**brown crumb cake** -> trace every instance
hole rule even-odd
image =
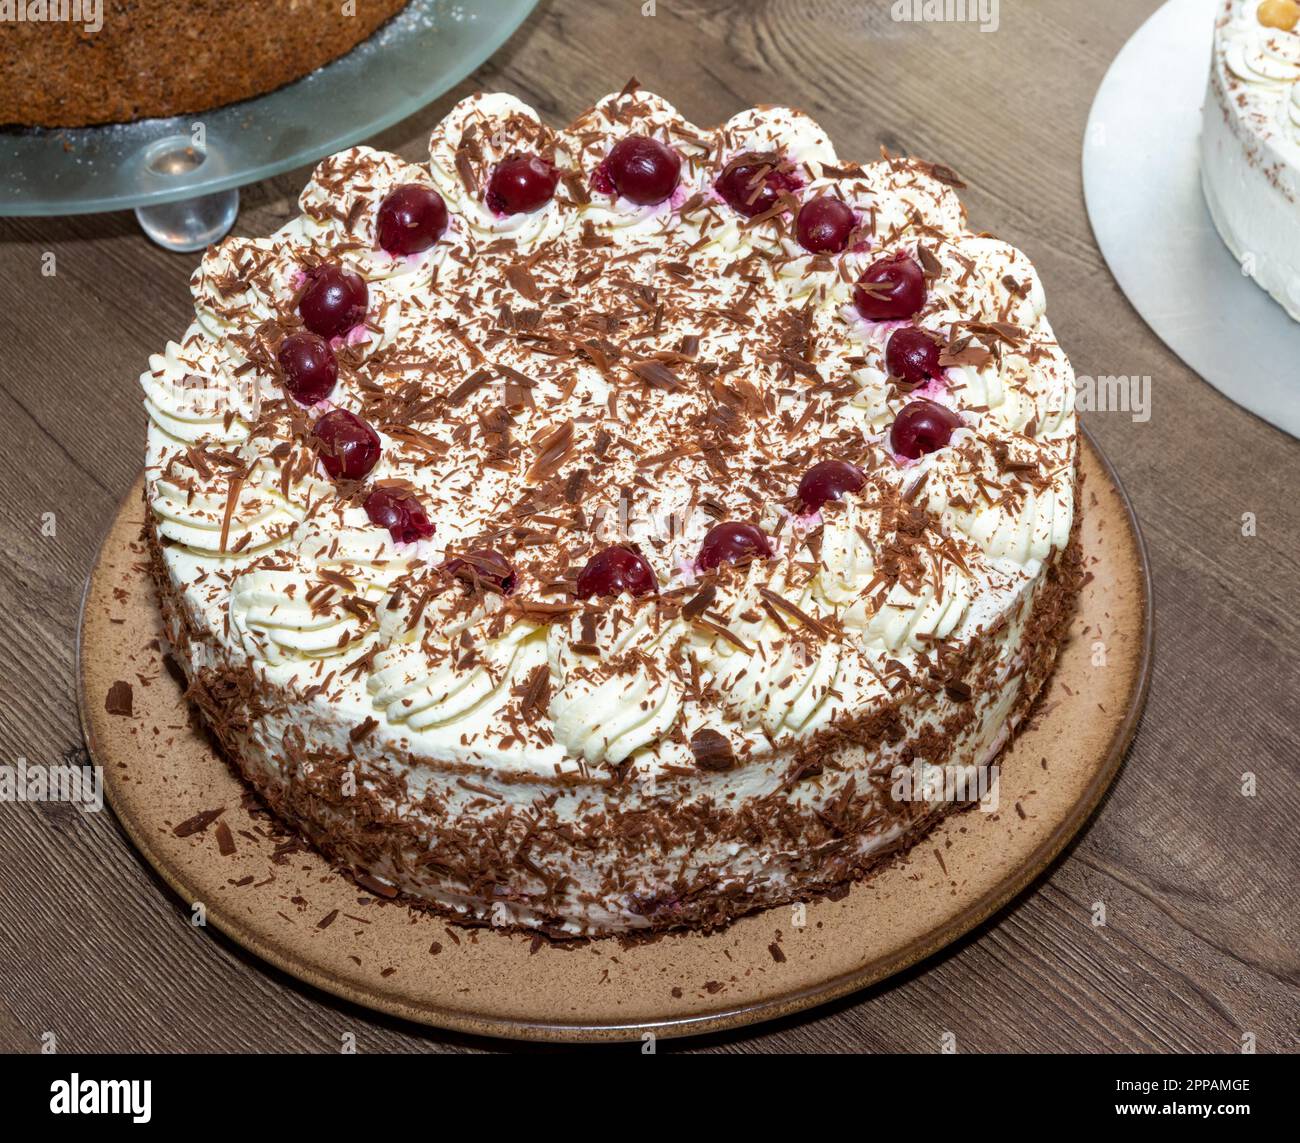
[[[153,565],[170,636],[196,703],[231,757],[272,808],[373,889],[467,919],[569,936],[714,926],[751,909],[842,890],[883,855],[912,845],[953,803],[906,795],[900,778],[977,777],[1007,743],[1051,669],[1081,581],[1075,531],[1077,434],[1072,370],[1048,323],[1039,276],[1022,252],[968,228],[949,169],[916,160],[841,161],[820,127],[798,111],[764,106],[703,131],[658,97],[629,87],[555,132],[513,96],[481,93],[462,101],[433,132],[427,164],[358,146],[323,161],[300,197],[301,213],[269,238],[232,238],[208,251],[192,280],[197,319],[142,375],[149,417],[147,487]]]
[[[0,19],[0,125],[73,127],[200,112],[263,94],[304,76],[352,50],[403,8],[409,0],[357,0],[349,6],[338,0],[107,0],[98,5],[75,0],[50,0],[38,9],[34,0],[15,0],[13,18]]]

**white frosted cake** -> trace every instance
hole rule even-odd
[[[1300,321],[1300,0],[1224,0],[1218,17],[1202,135],[1202,183],[1210,212],[1221,236],[1244,269],[1296,319]]]
[[[1038,274],[1020,251],[968,228],[950,170],[915,160],[844,163],[814,121],[783,107],[745,111],[713,131],[693,127],[662,99],[629,86],[556,132],[510,95],[477,95],[458,104],[432,134],[427,164],[359,147],[324,160],[301,196],[301,214],[267,239],[233,238],[208,251],[193,279],[197,320],[143,374],[148,414],[147,528],[167,631],[195,701],[231,759],[270,805],[370,889],[471,922],[523,927],[562,937],[715,926],[758,907],[842,891],[884,856],[913,844],[954,804],[898,796],[897,772],[974,775],[1000,754],[1051,670],[1081,579],[1075,524],[1077,441],[1072,370],[1049,325]]]

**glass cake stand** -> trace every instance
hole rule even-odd
[[[238,206],[238,188],[309,163],[365,139],[408,116],[454,86],[492,55],[525,20],[538,0],[412,0],[406,8],[355,50],[304,78],[266,95],[195,115],[75,129],[0,129],[0,216],[54,216],[134,209],[142,227],[153,240],[173,251],[193,251],[221,238],[233,224]]]

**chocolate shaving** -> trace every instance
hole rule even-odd
[[[492,379],[492,373],[486,369],[480,369],[467,378],[458,385],[448,394],[446,399],[448,404],[453,407],[458,405]]]
[[[370,735],[379,725],[378,720],[372,716],[368,716],[363,722],[353,727],[349,733],[349,741],[354,744],[361,741]]]
[[[111,685],[106,695],[105,706],[107,713],[120,716],[131,717],[133,713],[133,690],[131,684],[125,681],[118,680]]]
[[[217,809],[203,811],[177,825],[173,830],[174,837],[184,838],[204,831],[225,812],[225,806]]]
[[[521,264],[513,264],[505,267],[503,272],[506,279],[513,289],[528,301],[537,303],[541,298],[541,293],[534,278],[525,266]]]
[[[799,623],[819,637],[824,638],[828,637],[829,631],[822,622],[809,615],[792,602],[767,588],[759,587],[758,591],[761,596],[775,607],[794,617]]]
[[[941,277],[943,273],[943,268],[942,264],[933,252],[923,244],[919,244],[917,248],[918,259],[927,279],[935,280]]]
[[[219,854],[223,856],[233,856],[236,852],[236,845],[233,834],[228,824],[224,821],[218,821],[215,832]]]
[[[531,723],[538,721],[545,713],[549,702],[550,686],[550,674],[548,664],[542,663],[532,669],[525,684],[523,696],[520,705],[520,711],[525,720]]]
[[[703,588],[682,607],[682,615],[688,620],[694,620],[703,615],[712,605],[717,595],[717,587],[709,583]]]
[[[366,873],[359,872],[354,875],[357,883],[368,890],[383,898],[391,899],[397,896],[398,890],[393,886],[377,879]]]
[[[934,179],[958,189],[965,189],[967,185],[956,172],[946,165],[935,163],[922,164]]]
[[[570,456],[574,445],[574,424],[572,420],[566,420],[562,425],[544,432],[534,439],[533,446],[537,455],[527,474],[527,478],[530,482],[537,483],[543,482],[556,472]]]
[[[229,531],[233,516],[243,484],[242,476],[232,475],[229,480],[227,491],[227,497],[222,522],[220,537],[219,551],[226,552],[228,543]]]
[[[651,359],[637,362],[630,365],[632,372],[652,388],[672,391],[680,387],[681,382],[671,369],[658,360]]]

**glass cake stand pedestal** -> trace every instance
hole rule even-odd
[[[535,8],[535,0],[413,0],[404,10],[354,51],[296,82],[263,96],[192,116],[74,129],[0,129],[0,216],[57,216],[134,209],[143,231],[156,243],[174,251],[195,251],[221,238],[234,223],[239,203],[238,188],[315,161],[369,137],[417,111],[470,74],[505,42]]]

